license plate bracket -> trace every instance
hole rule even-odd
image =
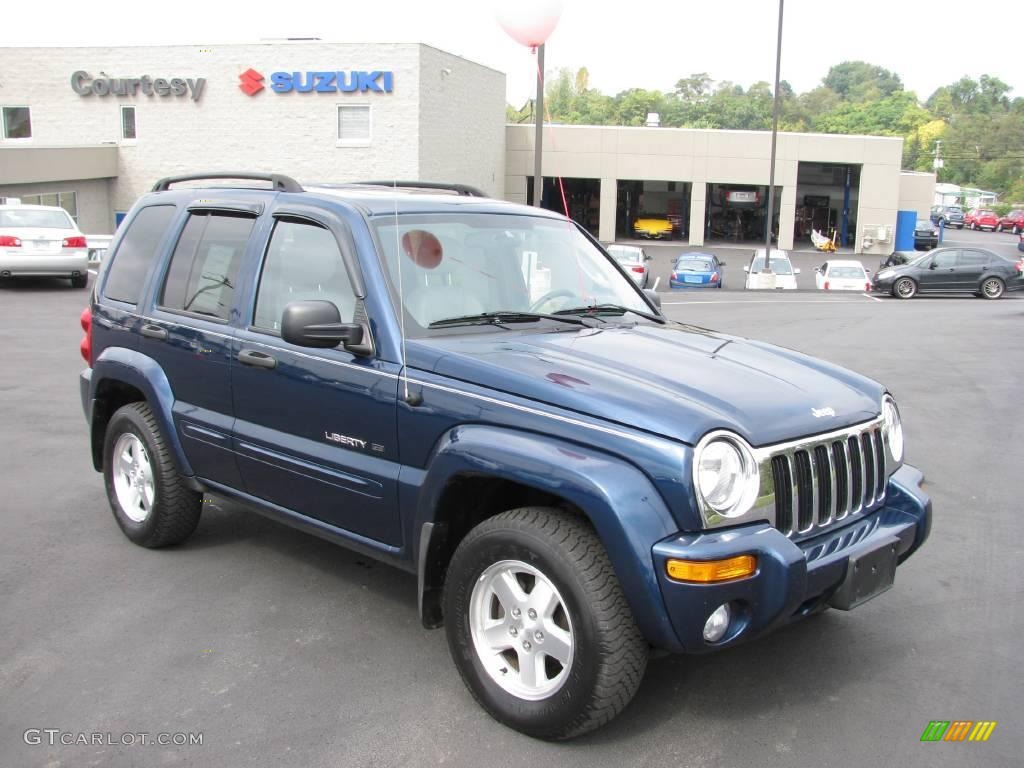
[[[850,555],[848,559],[846,576],[838,589],[828,602],[831,606],[841,610],[850,610],[885,592],[893,586],[898,556],[897,551],[899,540],[894,537],[888,537],[870,549]]]

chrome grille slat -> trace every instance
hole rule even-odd
[[[877,507],[884,499],[889,475],[899,464],[890,464],[887,440],[882,429],[881,418],[869,422],[807,439],[766,447],[755,451],[762,469],[762,495],[768,508],[774,507],[774,526],[785,535],[799,538],[824,532],[841,521]],[[773,486],[768,485],[769,472]]]

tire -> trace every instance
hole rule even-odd
[[[964,227],[963,223],[958,225],[956,225],[956,227],[958,230],[962,230]]]
[[[463,539],[449,564],[443,596],[447,639],[452,658],[471,694],[492,717],[511,728],[539,739],[558,740],[577,736],[611,721],[632,699],[641,682],[648,658],[648,646],[640,633],[600,540],[583,518],[558,509],[537,507],[511,510],[485,520]],[[547,618],[538,618],[530,606],[537,588],[549,595]],[[533,661],[534,675],[527,677],[519,674],[521,658]],[[489,640],[482,629],[490,619],[499,632]],[[542,652],[546,649],[557,650],[555,655]]]
[[[986,299],[993,300],[1001,298],[1005,292],[1005,284],[1002,279],[995,277],[989,277],[982,282],[980,294]]]
[[[156,548],[179,543],[190,536],[198,524],[202,507],[202,494],[187,487],[179,474],[151,409],[146,403],[136,402],[123,406],[111,418],[104,437],[103,471],[108,500],[115,518],[126,537],[134,543],[147,548]]]
[[[994,231],[999,233],[1003,232],[1003,227],[1001,223],[994,228]]]
[[[976,231],[978,230],[978,226],[976,223],[972,222],[971,227],[970,227],[972,231]]]
[[[82,289],[87,287],[88,283],[88,274],[82,275],[72,276],[70,279],[71,287],[75,289]]]
[[[1018,225],[1014,225],[1012,232],[1013,234],[1018,235],[1020,234],[1020,228]]]
[[[893,296],[900,299],[911,299],[918,293],[918,286],[912,278],[904,277],[899,279],[893,284],[892,291]]]

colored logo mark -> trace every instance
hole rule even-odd
[[[265,88],[261,81],[265,80],[264,76],[251,68],[249,68],[239,76],[241,81],[239,85],[240,89],[248,95],[252,96]]]
[[[925,742],[948,741],[972,741],[983,742],[988,740],[997,725],[997,721],[930,721],[922,735],[920,741]]]

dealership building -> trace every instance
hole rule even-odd
[[[386,179],[460,182],[513,202],[532,200],[534,127],[506,124],[504,73],[421,44],[341,44],[306,40],[211,46],[53,47],[0,48],[2,127],[0,138],[0,197],[65,206],[88,234],[111,233],[136,199],[163,176],[200,171],[277,171],[307,183]],[[605,242],[635,238],[637,221],[661,222],[661,236],[689,245],[754,243],[764,238],[771,135],[765,132],[662,128],[547,125],[544,129],[544,206],[568,213]],[[926,217],[933,200],[935,176],[901,172],[902,138],[783,133],[778,136],[774,230],[783,249],[808,245],[811,230],[837,234],[857,253],[890,253],[915,217]]]

